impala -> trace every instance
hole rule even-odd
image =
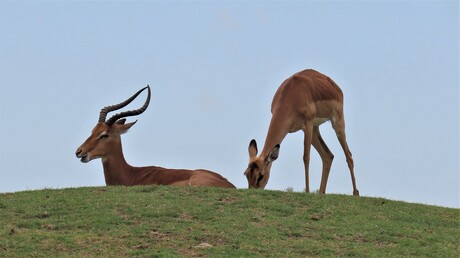
[[[252,140],[249,145],[249,164],[245,174],[250,188],[260,188],[264,189],[269,179],[272,162],[278,158],[280,145],[287,134],[302,130],[304,134],[304,153],[303,158],[305,170],[305,178],[306,192],[309,192],[309,172],[310,150],[311,144],[316,149],[322,160],[322,175],[319,193],[325,193],[328,178],[334,156],[322,138],[318,127],[325,122],[330,120],[346,157],[353,185],[353,195],[359,196],[359,192],[356,186],[354,171],[354,162],[346,140],[343,107],[343,93],[336,83],[327,76],[310,69],[296,73],[284,81],[280,86],[274,96],[271,108],[272,116],[264,146],[259,156],[256,141]]]
[[[154,166],[142,167],[134,167],[129,165],[126,161],[122,152],[121,135],[127,132],[137,121],[130,123],[126,123],[125,117],[136,116],[144,112],[149,105],[151,94],[149,85],[140,90],[127,100],[119,104],[105,107],[100,112],[99,120],[88,139],[77,149],[76,156],[81,159],[81,162],[86,163],[94,159],[101,158],[103,166],[106,185],[123,185],[127,186],[136,185],[163,185],[186,186],[203,186],[216,187],[235,188],[236,187],[219,174],[206,170],[202,170],[168,169]],[[116,114],[106,120],[107,113],[123,108],[130,103],[145,89],[148,89],[148,96],[143,106],[136,110],[127,111]]]

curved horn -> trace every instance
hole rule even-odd
[[[103,123],[106,121],[106,117],[108,113],[122,108],[124,107],[130,103],[144,90],[150,86],[148,85],[147,87],[143,88],[136,93],[131,97],[125,101],[121,103],[115,105],[107,106],[101,109],[99,118],[99,122]]]
[[[116,105],[108,106],[103,108],[100,113],[99,122],[104,122],[108,125],[111,126],[116,121],[121,118],[125,117],[138,115],[144,112],[147,108],[149,104],[150,100],[151,93],[149,85],[146,86],[148,87],[143,88],[136,93],[131,97],[125,101]],[[106,121],[105,120],[108,113],[112,111],[120,109],[124,107],[133,101],[143,90],[148,89],[148,94],[147,99],[146,101],[142,107],[136,110],[127,111],[116,114]]]

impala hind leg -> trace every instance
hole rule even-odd
[[[334,157],[333,153],[330,150],[322,138],[319,130],[319,126],[315,126],[313,129],[312,146],[316,149],[320,156],[322,160],[322,174],[320,187],[319,192],[324,194],[326,191],[326,187],[331,167]]]
[[[309,183],[309,171],[310,153],[312,141],[313,133],[313,126],[307,124],[304,129],[304,153],[303,158],[305,170],[305,183],[306,187],[305,190],[307,193],[310,192]]]
[[[346,157],[346,160],[349,168],[352,181],[353,189],[353,195],[358,196],[359,196],[359,192],[356,186],[356,182],[354,172],[354,162],[353,160],[351,151],[350,151],[346,140],[345,127],[345,123],[343,113],[341,113],[331,119],[331,120],[333,128],[335,131],[338,139],[340,143]]]

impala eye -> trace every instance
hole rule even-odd
[[[107,134],[103,134],[101,135],[100,135],[99,139],[105,139],[109,137],[109,135]]]

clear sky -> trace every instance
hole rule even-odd
[[[137,118],[139,122],[122,138],[125,156],[131,165],[154,165],[172,168],[204,168],[219,172],[240,188],[247,188],[247,182],[243,174],[248,162],[248,144],[254,137],[262,149],[271,115],[270,108],[272,97],[282,81],[294,73],[307,68],[313,68],[331,77],[341,86],[345,97],[345,114],[348,142],[354,158],[357,182],[361,195],[454,207],[459,207],[459,1],[275,1],[236,2],[76,1],[0,1],[0,192],[34,189],[105,185],[100,159],[83,165],[75,156],[75,150],[87,137],[97,122],[100,108],[122,101],[147,84],[152,86],[152,100],[147,111]],[[303,154],[303,132],[288,135],[282,143],[279,159],[274,162],[267,189],[303,191],[304,187]],[[327,189],[329,193],[352,194],[352,186],[344,155],[329,122],[320,127],[323,137],[335,156]],[[312,190],[319,189],[321,162],[317,153],[312,151],[310,178]],[[143,94],[130,108],[138,108],[146,98]]]

